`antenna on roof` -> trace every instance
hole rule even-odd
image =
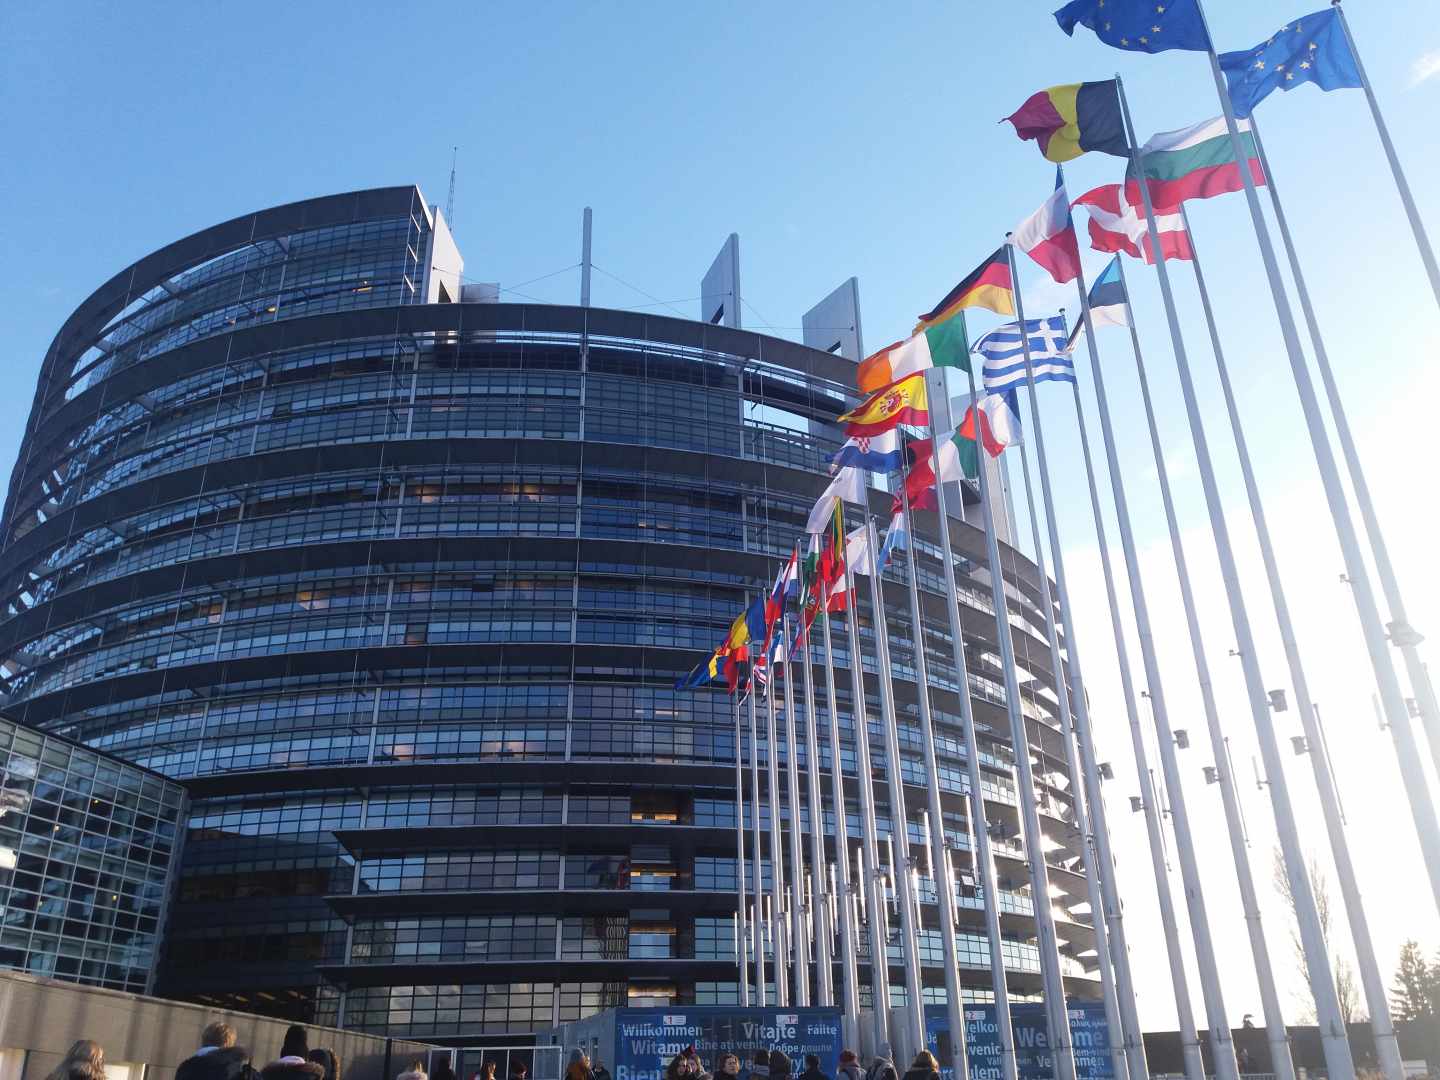
[[[456,161],[459,147],[455,145],[452,149],[452,167],[450,173],[449,188],[445,212],[447,222],[453,231],[454,223],[454,205],[456,174]]]

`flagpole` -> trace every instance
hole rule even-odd
[[[749,1008],[750,1002],[750,980],[745,902],[746,898],[745,881],[743,768],[742,725],[739,698],[734,698],[736,777],[736,807],[737,872],[736,876],[738,912],[736,930],[736,955],[739,974],[741,1006]]]
[[[805,702],[806,769],[810,815],[811,916],[816,972],[816,1005],[835,1005],[832,958],[833,936],[824,901],[828,879],[826,872],[824,816],[820,785],[821,760],[813,672],[813,654],[810,622],[801,611],[801,633],[804,639],[802,654]],[[817,576],[811,586],[825,587]]]
[[[758,726],[755,696],[759,688],[754,675],[756,659],[752,656],[751,690],[747,696],[750,734],[751,839],[752,892],[756,909],[752,914],[752,951],[754,955],[755,969],[756,1002],[761,1009],[767,1006],[767,994],[764,946],[762,935],[760,906],[762,894],[760,789],[759,778]],[[769,657],[764,657],[764,664],[769,665]]]
[[[1019,775],[1020,802],[1033,903],[1037,925],[1040,958],[1054,1060],[1056,1080],[1075,1080],[1075,1061],[1062,975],[1059,966],[1058,941],[1050,897],[1048,871],[1045,861],[1043,833],[1037,807],[1027,725],[1023,714],[998,545],[993,528],[993,514],[988,502],[986,470],[980,467],[982,511],[986,518],[986,533],[992,594],[1017,771]],[[1007,232],[1005,242],[1009,250],[1010,273],[1020,340],[1027,376],[1033,376],[1023,304],[1017,271],[1015,250]]]
[[[1110,1050],[1116,1077],[1123,1078],[1128,1072],[1126,1049],[1129,1040],[1122,1026],[1114,978],[1109,959],[1109,943],[1099,879],[1100,871],[1091,843],[1091,824],[1081,789],[1081,774],[1076,754],[1071,717],[1071,703],[1056,623],[1026,447],[1023,439],[1019,446],[1027,507],[1030,520],[1057,702],[1057,714],[1066,753],[1066,763],[1072,782],[1071,797],[1076,829],[1080,837],[1082,857],[1102,988],[1102,995],[1110,1037]],[[1048,485],[1047,467],[1033,371],[1027,363],[1026,375],[1030,401],[1031,427],[1034,434],[1042,479]],[[1067,621],[1066,630],[1073,670],[1074,651],[1073,626]],[[1047,499],[1047,514],[1054,513]]]
[[[1102,568],[1110,610],[1115,647],[1141,795],[1141,808],[1145,819],[1179,1025],[1187,1080],[1206,1080],[1178,931],[1178,915],[1172,898],[1158,802],[1147,758],[1126,639],[1077,381],[1072,388]],[[1130,518],[1087,295],[1082,277],[1077,282],[1107,463],[1146,675],[1153,685],[1158,685],[1158,667],[1153,654],[1154,647]]]
[[[858,585],[851,574],[847,584],[849,592],[846,609],[857,764],[857,781],[861,820],[861,846],[864,873],[860,886],[866,897],[870,954],[873,1038],[877,1054],[882,1043],[889,1042],[889,1007],[888,930],[883,893],[881,887],[874,796],[874,773],[870,750],[868,705],[865,691],[863,661],[857,611],[859,596]],[[873,529],[867,524],[867,539],[872,561],[872,578],[879,572],[877,551],[874,545]],[[877,641],[880,634],[878,617],[875,621]],[[883,681],[883,670],[877,660],[877,671]],[[841,510],[843,528],[845,511],[842,499]]]
[[[785,864],[784,837],[780,814],[779,755],[774,691],[777,679],[781,678],[779,666],[767,658],[771,668],[766,696],[767,710],[768,784],[767,792],[769,801],[771,841],[771,932],[776,1004],[784,1008],[790,1005],[785,944],[782,924],[785,917]],[[782,646],[784,641],[782,625]]]
[[[1438,304],[1440,304],[1440,268],[1426,232],[1366,71],[1362,62],[1341,1],[1332,0],[1332,5],[1336,11],[1372,114],[1373,119],[1430,282]]]
[[[904,1048],[911,1056],[926,1046],[915,906],[909,865],[908,818],[901,766],[892,668],[889,650],[889,629],[877,574],[868,577],[880,672],[882,719],[881,725],[886,747],[886,771],[890,809],[892,842],[903,865],[896,867],[894,876],[904,945],[903,968],[907,993],[908,1023],[905,1036],[910,1045]],[[873,520],[867,512],[867,541],[872,551],[878,551]]]
[[[968,664],[964,651],[963,626],[954,578],[954,561],[948,527],[948,515],[944,485],[939,473],[940,438],[931,412],[931,443],[936,482],[942,556],[947,572],[944,581],[952,643],[952,659],[957,673],[959,704],[969,790],[968,814],[974,839],[971,849],[971,861],[983,891],[982,912],[986,929],[997,1032],[1004,1080],[1017,1080],[1018,1076],[998,904],[999,893],[984,795],[978,740],[970,691]],[[949,407],[949,396],[942,373],[940,380],[947,412]],[[973,402],[973,372],[971,382]]]
[[[1413,692],[1421,704],[1421,715],[1427,734],[1436,776],[1440,776],[1440,710],[1416,646],[1424,639],[1409,623],[1404,603],[1343,402],[1328,355],[1276,186],[1253,115],[1250,126],[1269,191],[1273,210],[1295,284],[1318,367],[1335,424],[1335,428],[1391,618],[1387,628],[1392,645],[1400,648]]]
[[[910,542],[905,544],[922,749],[926,775],[931,869],[939,903],[939,914],[953,1078],[969,1078],[966,1031],[964,1024],[956,930],[956,901],[945,870],[951,860],[944,839],[944,822],[929,693],[930,682],[914,550],[918,539],[913,524],[907,486],[902,480],[901,487],[902,510],[910,533]],[[958,693],[962,700],[968,698],[969,686],[963,666],[958,673]],[[943,536],[949,529],[942,501],[940,505],[939,530]],[[937,456],[934,460],[937,490],[943,486]],[[935,437],[933,419],[936,403],[930,402],[932,444]],[[974,754],[974,743],[967,745],[967,752]],[[948,537],[945,546],[948,567]]]
[[[1100,948],[1102,970],[1107,955],[1113,967],[1114,995],[1119,1018],[1123,1049],[1132,1080],[1147,1080],[1148,1072],[1122,910],[1114,877],[1115,863],[1111,847],[1080,655],[1051,483],[1042,436],[1037,439],[1041,487],[1062,621],[1066,629],[1066,643],[1074,692],[1071,696],[1074,742],[1067,741],[1067,762],[1077,787],[1081,774],[1073,756],[1078,747],[1090,817],[1089,839],[1094,878],[1102,894],[1103,904],[1092,898],[1092,920],[1105,925],[1108,954]],[[1083,267],[1077,265],[1077,284],[1082,300],[1082,318],[1088,328],[1088,302]],[[1088,467],[1088,445],[1082,425],[1081,432]],[[1032,417],[1036,431],[1040,430],[1037,413]]]
[[[1210,301],[1193,234],[1182,205],[1181,212],[1192,250],[1192,265],[1212,344],[1220,381],[1244,479],[1251,515],[1255,522],[1262,557],[1299,712],[1309,748],[1309,754],[1359,966],[1379,1062],[1387,1080],[1402,1080],[1403,1064],[1391,1019],[1384,980],[1380,973],[1351,855],[1328,757],[1300,655],[1287,600]],[[1267,178],[1271,176],[1260,151]]]
[[[1218,776],[1223,810],[1259,988],[1273,1070],[1278,1080],[1295,1080],[1293,1059],[1261,917],[1254,877],[1248,856],[1241,808],[1228,758],[1198,614],[1160,436],[1122,261],[1118,264],[1126,298],[1126,311],[1141,396],[1176,569],[1201,701]]]
[[[845,1021],[845,1041],[852,1046],[859,1035],[859,1005],[856,951],[856,929],[851,896],[849,836],[844,788],[833,649],[827,597],[827,608],[822,637],[825,661],[831,768],[832,802],[836,821],[834,845],[838,888],[835,896],[839,925],[842,1015]],[[842,545],[845,543],[842,517]],[[850,570],[846,559],[846,574]]]
[[[1436,903],[1440,906],[1440,831],[1400,682],[1387,648],[1386,635],[1313,384],[1300,343],[1297,328],[1249,168],[1241,167],[1239,171],[1282,333],[1313,450],[1346,567],[1346,573],[1391,733],[1396,745],[1401,775],[1409,798]],[[1212,44],[1207,53],[1237,162],[1246,158],[1226,83]],[[1196,9],[1203,19],[1203,9],[1197,0]],[[1140,184],[1148,201],[1148,185]]]
[[[794,1005],[806,1008],[810,1003],[809,944],[806,938],[804,887],[804,853],[801,826],[802,809],[799,782],[799,748],[795,718],[793,679],[795,672],[795,658],[790,654],[794,644],[789,630],[791,617],[788,611],[782,616],[782,635],[786,643],[785,696],[784,706],[787,753],[787,787],[790,815],[791,887],[792,902],[789,913]]]

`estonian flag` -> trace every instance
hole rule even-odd
[[[1128,299],[1119,266],[1120,257],[1116,255],[1092,286],[1088,295],[1088,302],[1092,324],[1096,327],[1107,325],[1126,327],[1130,326],[1128,315]],[[1065,351],[1072,352],[1079,340],[1084,328],[1084,320],[1080,319],[1069,336]]]

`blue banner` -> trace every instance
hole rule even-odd
[[[730,1051],[740,1058],[743,1076],[757,1050],[780,1049],[792,1059],[795,1076],[804,1070],[804,1055],[817,1054],[825,1071],[832,1074],[842,1048],[839,1009],[829,1008],[744,1008],[725,1006],[680,1006],[668,1008],[617,1008],[615,1024],[615,1058],[612,1069],[615,1080],[661,1080],[668,1062],[688,1046],[694,1046],[707,1072],[715,1070],[719,1056]]]
[[[1114,1080],[1110,1051],[1108,1027],[1102,1002],[1071,1000],[1067,1006],[1079,1080]],[[1054,1071],[1043,1002],[1011,1005],[1012,1030],[1015,1042],[1019,1080],[1052,1080]],[[1003,1074],[994,1005],[966,1005],[964,1009],[971,1080],[1001,1080]],[[927,1040],[930,1049],[940,1061],[943,1080],[951,1080],[948,1016],[945,1006],[930,1005],[925,1010]]]

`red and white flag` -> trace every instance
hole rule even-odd
[[[1015,244],[1048,272],[1056,282],[1063,284],[1075,280],[1080,270],[1080,259],[1077,240],[1072,224],[1068,199],[1060,171],[1057,166],[1056,187],[1051,196],[1031,215],[1015,227],[1012,239]]]
[[[1089,215],[1089,232],[1093,249],[1104,252],[1122,252],[1134,258],[1144,257],[1147,263],[1154,263],[1142,206],[1129,202],[1122,184],[1109,184],[1095,188],[1074,200],[1074,205],[1084,205]],[[1159,209],[1154,210],[1164,259],[1193,260],[1193,252],[1179,209]]]

